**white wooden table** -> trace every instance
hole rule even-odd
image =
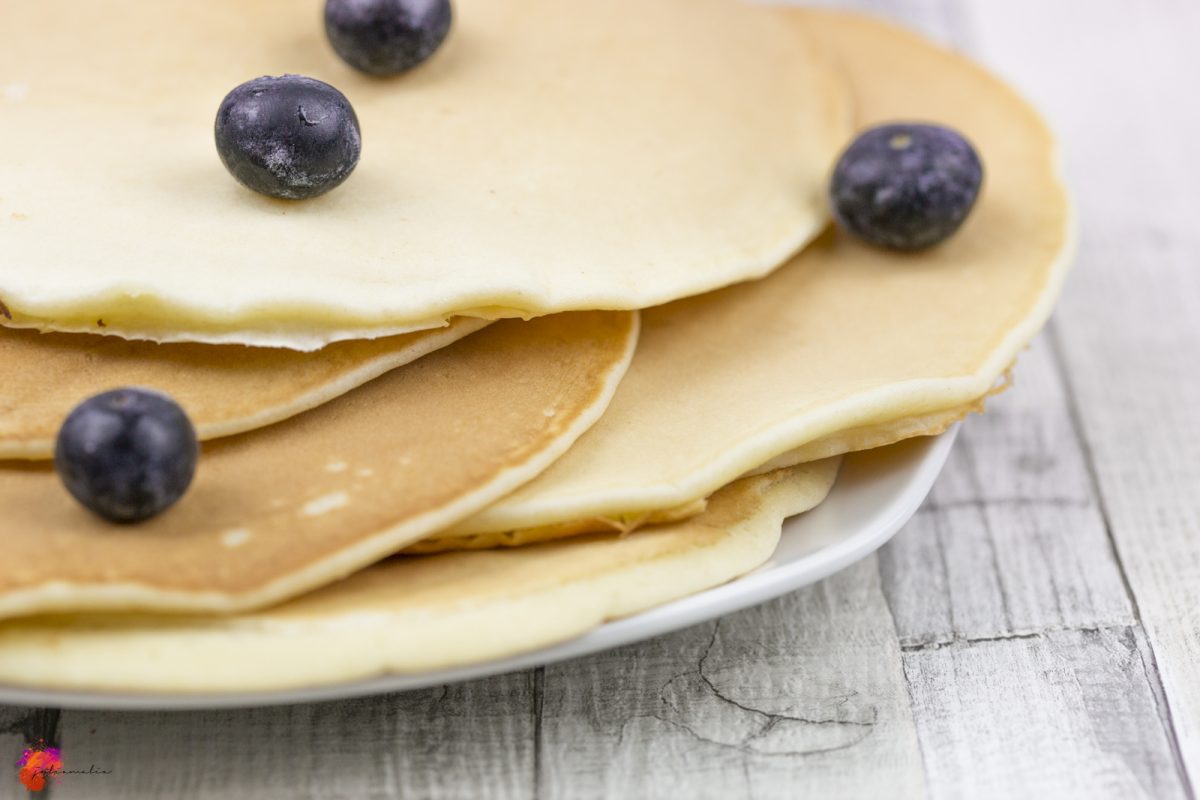
[[[885,551],[818,585],[756,609],[639,645],[565,664],[440,689],[337,703],[235,712],[126,714],[0,708],[0,751],[14,758],[26,737],[61,742],[75,769],[93,764],[111,774],[63,778],[51,795],[65,798],[560,798],[987,797],[1172,798],[1193,796],[1200,774],[1200,162],[1200,4],[1183,0],[865,0],[850,3],[906,22],[991,64],[1046,110],[1062,136],[1084,231],[1078,264],[1055,320],[1018,365],[1015,387],[965,426],[949,466],[922,511]],[[0,797],[18,797],[19,785],[0,765]]]

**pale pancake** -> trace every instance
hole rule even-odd
[[[380,375],[448,345],[490,323],[474,318],[455,318],[447,327],[376,339],[338,342],[311,354],[276,348],[135,342],[109,337],[0,329],[0,459],[52,459],[55,437],[64,418],[77,403],[98,392],[121,386],[143,386],[166,392],[186,409],[202,441],[237,434],[269,425],[320,405]]]
[[[685,520],[703,513],[707,509],[708,498],[702,498],[675,507],[589,518],[518,530],[464,534],[452,529],[440,531],[408,546],[403,552],[413,554],[523,546],[596,532],[615,532],[626,534],[645,526]],[[983,413],[984,397],[976,401],[955,408],[878,424],[849,429],[814,441],[787,452],[748,472],[746,476],[757,475],[853,452],[883,447],[910,438],[941,434],[972,413]],[[1008,386],[1007,382],[992,391],[1001,391]]]
[[[780,455],[747,473],[748,475],[761,474],[779,469],[848,453],[884,447],[910,438],[940,435],[972,413],[984,413],[986,396],[958,407],[913,416],[887,423],[876,424],[847,429],[813,441]],[[1007,389],[1010,384],[1006,381],[989,392],[988,396]]]
[[[821,11],[792,10],[792,19],[831,50],[850,78],[864,125],[895,119],[932,120],[959,128],[977,145],[985,166],[986,181],[975,209],[955,238],[927,252],[902,254],[871,248],[840,234],[826,235],[769,278],[644,311],[642,339],[634,362],[607,414],[569,453],[535,481],[450,531],[454,535],[510,531],[684,506],[789,451],[855,429],[948,412],[984,397],[1048,317],[1068,269],[1074,230],[1054,139],[1041,118],[1006,85],[971,63],[908,32],[869,18]]]
[[[224,612],[263,606],[336,580],[482,508],[539,473],[601,415],[631,357],[638,327],[635,312],[577,312],[525,322],[506,320],[384,376],[317,409],[256,432],[206,444],[193,487],[174,509],[135,527],[111,525],[88,513],[68,496],[50,467],[12,461],[0,466],[0,508],[4,509],[0,574],[0,617],[51,610],[144,609]]]
[[[626,534],[646,526],[682,521],[703,513],[708,506],[708,498],[702,498],[679,507],[646,512],[572,521],[540,527],[509,531],[460,535],[451,530],[440,531],[406,547],[401,553],[412,554],[436,553],[456,550],[475,550],[508,547],[519,547],[594,533],[613,533]],[[795,461],[792,465],[807,462]]]
[[[704,515],[682,523],[645,529],[629,536],[600,535],[522,548],[393,558],[361,571],[346,580],[270,609],[231,617],[148,617],[136,615],[74,615],[11,621],[0,626],[0,682],[49,688],[187,692],[273,690],[478,663],[541,647],[579,635],[609,619],[625,616],[725,582],[760,566],[775,550],[784,519],[818,504],[830,488],[837,465],[819,464],[748,478],[716,493]]]
[[[825,174],[851,129],[843,84],[796,25],[787,25],[779,11],[726,0],[455,0],[455,26],[442,50],[418,70],[391,81],[357,74],[333,55],[320,24],[321,0],[112,0],[102,3],[0,0],[0,107],[5,139],[0,155],[0,294],[9,325],[140,338],[281,346],[309,350],[338,339],[366,338],[441,325],[448,316],[524,317],[564,310],[645,307],[766,274],[819,232],[826,220]],[[224,93],[248,78],[287,71],[330,81],[349,97],[360,119],[364,143],[362,161],[346,184],[318,199],[292,203],[261,197],[236,184],[215,156],[213,118]]]

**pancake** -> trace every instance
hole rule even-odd
[[[472,534],[457,536],[447,531],[440,531],[403,549],[405,554],[442,553],[453,551],[477,551],[499,547],[522,547],[589,534],[630,534],[652,525],[676,523],[700,516],[707,511],[710,498],[703,498],[682,506],[615,517],[603,517],[521,530],[511,530],[495,534]],[[840,458],[827,458],[820,461],[810,458],[798,458],[778,469],[784,469],[804,464],[809,475],[811,504],[805,510],[822,502],[838,473]],[[756,475],[765,474],[775,469],[756,470]]]
[[[437,532],[405,548],[403,553],[416,554],[522,546],[598,532],[630,533],[645,526],[683,521],[706,511],[708,501],[706,497],[673,507],[574,520],[538,527],[496,532],[462,533],[453,528]],[[832,464],[834,456],[852,452],[880,448],[910,438],[941,434],[972,413],[981,413],[984,409],[984,398],[959,407],[880,424],[852,428],[814,441],[782,454],[747,473],[746,477],[813,462]],[[994,392],[1008,387],[1006,383],[997,387]]]
[[[0,104],[6,144],[0,154],[0,322],[12,326],[170,341],[248,344],[310,350],[340,339],[367,338],[439,326],[450,316],[526,317],[565,310],[641,308],[763,275],[816,235],[826,222],[825,174],[851,130],[844,85],[797,26],[783,23],[780,12],[729,0],[455,0],[455,25],[443,48],[423,67],[392,81],[360,75],[338,60],[324,39],[319,0],[114,0],[100,4],[43,0],[5,3],[0,40]],[[213,118],[224,94],[248,78],[288,71],[328,81],[348,96],[362,125],[362,161],[345,185],[317,199],[294,203],[261,197],[238,185],[216,158]]]
[[[985,411],[985,397],[954,408],[917,415],[886,423],[851,428],[813,441],[785,453],[748,472],[747,475],[761,474],[779,469],[853,452],[880,448],[912,438],[938,435],[945,432],[971,414]],[[1006,380],[989,392],[988,396],[1007,389],[1009,384]]]
[[[788,452],[824,439],[827,446],[854,429],[899,423],[915,417],[950,415],[987,394],[1048,317],[1067,271],[1073,247],[1073,224],[1054,139],[1039,115],[1003,83],[975,65],[904,30],[866,17],[794,8],[791,19],[827,47],[850,78],[863,126],[896,119],[931,120],[958,128],[976,144],[985,165],[985,183],[974,210],[956,236],[932,250],[908,254],[874,249],[837,232],[828,233],[768,278],[645,311],[637,356],[604,418],[546,473],[480,514],[452,528],[451,536],[511,531],[682,507]],[[856,446],[815,447],[814,458]],[[935,432],[945,423],[934,419],[923,432]]]
[[[109,525],[70,499],[50,466],[18,461],[0,465],[0,508],[4,508],[3,558],[0,562],[0,617],[52,610],[146,609],[174,611],[231,612],[276,602],[338,579],[480,509],[532,478],[565,450],[603,412],[632,355],[638,329],[635,312],[578,312],[533,320],[500,322],[309,412],[253,433],[205,444],[194,484],[179,504],[161,516],[134,526]]]
[[[594,533],[610,533],[627,534],[646,526],[677,522],[701,515],[707,508],[709,498],[702,498],[679,507],[639,513],[570,521],[541,527],[509,531],[460,535],[451,530],[440,531],[408,546],[401,552],[405,554],[423,554],[462,550],[477,550],[510,547],[519,547]]]
[[[171,395],[189,414],[201,440],[233,435],[269,425],[320,405],[388,371],[412,362],[488,325],[487,321],[471,318],[455,318],[447,327],[377,339],[335,343],[313,354],[275,348],[131,342],[119,338],[0,329],[0,459],[51,459],[59,426],[71,409],[85,398],[116,386],[139,386],[153,388]]]
[[[9,621],[0,626],[0,683],[46,688],[181,692],[274,690],[478,663],[549,645],[583,633],[609,619],[621,617],[724,583],[763,564],[775,549],[784,519],[818,504],[830,488],[837,466],[821,463],[745,479],[715,494],[706,513],[687,522],[645,529],[629,536],[599,535],[517,549],[476,551],[389,559],[337,583],[274,608],[231,617],[151,617],[135,615],[72,615]]]

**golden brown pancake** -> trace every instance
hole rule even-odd
[[[240,433],[268,425],[320,405],[388,371],[411,362],[486,326],[488,322],[472,318],[455,318],[447,327],[377,339],[338,342],[312,354],[283,349],[191,344],[159,344],[88,335],[55,334],[0,328],[0,459],[52,459],[55,437],[64,418],[76,404],[95,393],[122,386],[148,387],[167,393],[186,409],[202,440]]]
[[[635,312],[576,312],[533,320],[501,322],[307,413],[259,431],[206,444],[193,486],[175,508],[143,524],[119,527],[94,516],[71,500],[50,466],[19,462],[0,463],[0,508],[4,509],[0,571],[0,617],[52,610],[142,609],[146,610],[228,612],[276,602],[339,579],[489,504],[539,473],[601,415],[629,361],[637,336]]]
[[[0,682],[26,686],[154,692],[199,692],[269,690],[334,683],[396,672],[411,672],[477,663],[560,642],[603,623],[725,582],[760,566],[774,551],[785,518],[815,506],[829,493],[837,468],[836,459],[745,479],[716,493],[704,514],[682,523],[647,528],[627,536],[597,535],[515,549],[477,551],[391,558],[335,584],[269,609],[230,616],[69,615],[15,620],[0,625]]]

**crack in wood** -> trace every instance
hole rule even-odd
[[[658,715],[637,715],[628,719],[626,724],[649,717],[668,725],[689,735],[701,742],[740,753],[744,755],[768,758],[791,757],[802,757],[826,754],[852,748],[861,744],[870,734],[869,728],[861,735],[850,741],[826,747],[818,747],[810,749],[766,752],[745,746],[756,737],[751,737],[741,744],[733,744],[708,737],[685,723],[664,718]],[[621,741],[625,726],[622,729]]]
[[[979,644],[1044,638],[1051,634],[1070,632],[1085,634],[1098,634],[1106,632],[1124,633],[1133,631],[1136,626],[1122,623],[1078,626],[1048,626],[1032,631],[1017,631],[987,636],[963,636],[957,635],[950,637],[922,639],[902,639],[900,647],[902,652],[909,653],[938,650],[950,647],[970,647]]]
[[[1021,633],[1016,632],[989,636],[970,637],[957,635],[945,638],[934,638],[916,641],[901,640],[900,648],[903,653],[909,653],[943,649],[947,647],[960,646],[970,646],[983,643],[1042,638],[1044,631]],[[1070,630],[1086,630],[1080,628]]]
[[[718,618],[713,627],[713,633],[699,661],[696,673],[716,698],[741,710],[764,718],[765,722],[764,728],[752,736],[748,741],[758,738],[783,721],[793,721],[813,725],[840,725],[871,728],[877,723],[877,709],[873,708],[873,719],[868,722],[831,718],[821,719],[764,711],[742,703],[723,693],[705,672],[705,666],[715,645],[722,620]]]
[[[616,745],[619,749],[631,724],[640,719],[653,719],[684,732],[699,741],[750,756],[772,757],[798,757],[822,754],[850,748],[861,744],[872,732],[878,722],[878,707],[871,706],[871,719],[866,721],[835,718],[806,717],[802,715],[768,711],[746,704],[726,694],[708,674],[707,668],[720,634],[721,620],[717,620],[712,627],[712,632],[693,670],[677,674],[661,686],[658,692],[660,703],[676,713],[680,717],[686,717],[688,712],[674,703],[668,696],[670,688],[679,681],[695,677],[707,691],[708,696],[755,719],[757,724],[757,730],[735,742],[719,740],[698,730],[685,719],[672,719],[661,713],[634,715],[624,720],[618,733]],[[755,747],[754,743],[767,737],[780,726],[789,723],[820,727],[859,729],[860,733],[848,741],[824,747],[779,751],[768,751]],[[857,692],[850,691],[833,697],[839,708],[844,707]]]

